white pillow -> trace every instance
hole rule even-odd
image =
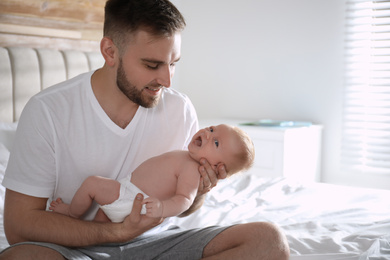
[[[12,147],[15,134],[17,126],[17,122],[12,123],[2,122],[0,120],[0,143],[4,144],[6,148],[10,151]]]

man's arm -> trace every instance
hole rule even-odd
[[[45,210],[47,199],[28,196],[11,190],[7,189],[5,198],[4,219],[4,227],[8,242],[11,244],[27,241],[33,241],[48,242],[71,247],[87,246],[105,243],[118,243],[128,241],[138,236],[153,227],[161,223],[162,219],[151,218],[140,215],[143,197],[139,193],[134,203],[132,213],[125,219],[123,223],[100,223],[80,220]]]

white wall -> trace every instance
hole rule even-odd
[[[174,2],[185,16],[188,28],[183,32],[182,59],[179,64],[175,86],[190,97],[196,108],[200,119],[216,118],[271,119],[305,120],[324,125],[322,159],[322,180],[326,182],[341,183],[353,185],[365,185],[365,180],[358,181],[348,176],[342,176],[339,171],[339,160],[341,131],[343,83],[343,41],[345,0],[195,0],[175,0]]]

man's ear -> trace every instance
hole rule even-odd
[[[104,58],[107,65],[112,67],[113,66],[115,65],[116,61],[116,56],[118,56],[118,50],[114,43],[111,39],[107,37],[103,37],[100,44],[100,48],[102,55]]]

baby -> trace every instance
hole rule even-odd
[[[191,142],[188,146],[188,151],[179,150],[165,153],[147,160],[140,165],[127,177],[119,181],[97,176],[88,177],[75,194],[70,204],[66,204],[59,198],[51,203],[50,209],[55,212],[79,218],[88,210],[94,199],[99,205],[105,215],[100,212],[95,216],[95,221],[108,221],[107,217],[113,222],[122,222],[126,216],[131,213],[133,201],[138,193],[142,193],[144,196],[142,213],[150,217],[169,217],[179,215],[190,208],[196,196],[200,180],[200,175],[198,170],[200,159],[205,158],[215,169],[220,163],[224,164],[228,176],[251,167],[254,160],[254,146],[248,135],[239,128],[223,124],[199,130],[193,137]]]

